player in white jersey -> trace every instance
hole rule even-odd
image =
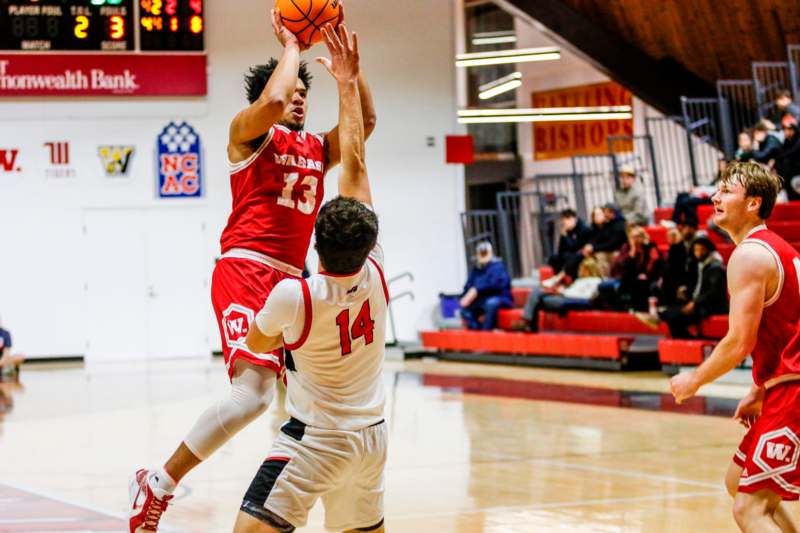
[[[384,471],[387,447],[387,428],[383,420],[384,392],[382,379],[388,294],[383,272],[383,252],[377,243],[378,220],[371,208],[371,196],[364,160],[364,130],[357,83],[359,68],[357,37],[341,25],[337,32],[329,25],[323,31],[332,60],[320,59],[337,81],[340,99],[340,142],[343,168],[339,183],[340,196],[321,207],[315,226],[316,247],[320,261],[320,272],[306,280],[286,279],[277,284],[267,299],[247,337],[248,348],[259,354],[283,345],[286,349],[287,409],[291,417],[282,429],[245,495],[235,527],[236,532],[290,532],[306,524],[308,513],[319,498],[325,504],[325,528],[335,531],[384,531],[383,518]]]

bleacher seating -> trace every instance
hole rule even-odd
[[[667,326],[663,323],[655,330],[629,313],[604,311],[572,311],[565,314],[539,313],[539,333],[520,333],[511,331],[513,323],[522,318],[522,309],[531,293],[531,288],[515,287],[512,291],[515,309],[501,310],[498,317],[498,331],[490,332],[459,330],[422,332],[423,347],[447,353],[485,354],[490,361],[493,353],[500,362],[519,362],[526,358],[530,360],[546,360],[558,366],[565,366],[560,361],[612,361],[619,364],[616,368],[622,368],[625,362],[637,356],[631,349],[637,337],[658,338],[658,360],[665,367],[700,364],[713,348],[716,342],[728,332],[728,316],[712,316],[695,328],[700,339],[692,340],[670,339]],[[768,226],[800,250],[800,202],[777,205]],[[660,226],[651,226],[646,229],[653,240],[665,254],[668,248],[666,228]],[[708,233],[726,262],[735,246],[713,231]],[[713,212],[712,206],[699,206],[698,211],[702,229]],[[672,208],[655,209],[655,222],[671,218]],[[539,271],[540,281],[555,275],[550,267],[541,267]]]
[[[627,353],[634,338],[628,336],[560,334],[534,334],[503,332],[488,332],[461,330],[446,330],[442,331],[422,332],[423,346],[444,351],[511,354],[523,356],[541,356],[590,358],[619,360]]]
[[[790,202],[788,203],[776,204],[770,220],[773,222],[784,221],[800,221],[800,202]],[[669,207],[663,207],[654,209],[654,221],[656,225],[663,220],[670,220],[673,213],[673,208]],[[713,205],[702,205],[698,207],[698,218],[701,225],[705,225],[713,213]]]

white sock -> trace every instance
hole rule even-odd
[[[158,489],[167,493],[171,494],[175,491],[177,484],[163,467],[152,472],[149,480],[148,481],[152,489]]]

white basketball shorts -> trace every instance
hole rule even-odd
[[[384,422],[356,431],[339,431],[314,428],[292,418],[282,428],[268,456],[264,461],[246,493],[241,510],[283,532],[288,532],[306,525],[308,513],[321,497],[325,510],[325,528],[332,531],[359,529],[369,530],[381,526],[383,519],[384,472],[387,453],[387,428]]]

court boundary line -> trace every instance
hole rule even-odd
[[[30,493],[40,497],[50,499],[66,505],[82,508],[89,511],[121,519],[122,520],[127,521],[127,517],[117,513],[111,512],[86,504],[73,501],[63,497],[55,496],[50,493],[42,491],[37,489],[33,489],[24,484],[2,480],[4,481],[0,481],[0,486],[4,485],[17,490]]]
[[[391,515],[387,514],[387,520],[397,520],[473,514],[481,513],[508,512],[517,512],[527,510],[538,510],[581,507],[588,506],[643,502],[665,500],[674,500],[712,496],[720,496],[726,494],[724,490],[715,491],[707,491],[671,494],[662,494],[646,496],[637,496],[614,498],[591,499],[585,500],[555,502],[536,504],[525,504],[514,506],[480,507],[473,509],[455,509],[448,511]],[[323,522],[307,524],[310,525],[323,527]]]
[[[722,489],[722,483],[712,483],[647,473],[638,471],[624,470],[598,466],[580,464],[545,458],[520,458],[512,460],[489,460],[471,464],[489,467],[498,463],[525,463],[546,465],[568,469],[578,470],[615,475],[619,477],[627,477],[699,487],[710,489]],[[451,467],[463,466],[462,462],[440,465],[420,465],[416,468]],[[403,467],[399,465],[394,465],[386,470],[388,471],[398,470],[405,471],[411,470],[415,467]],[[589,459],[597,456],[592,455],[575,456]]]
[[[577,464],[568,462],[548,459],[530,459],[524,461],[536,464],[542,464],[570,469],[575,469],[588,471],[598,473],[603,473],[623,477],[627,477],[687,485],[712,489],[723,489],[722,483],[717,484],[705,482],[647,473],[638,471],[624,470],[598,466]]]
[[[78,502],[62,497],[53,495],[52,493],[42,491],[37,489],[33,489],[24,484],[4,480],[0,482],[0,486],[6,486],[16,490],[29,493],[39,497],[52,500],[62,504],[79,508],[112,518],[118,519],[127,524],[130,518],[123,514],[112,512],[86,504]],[[171,531],[168,529],[164,528],[164,531]]]

